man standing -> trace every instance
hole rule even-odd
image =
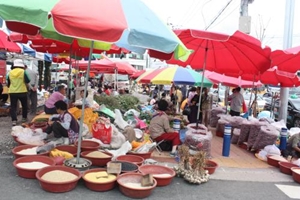
[[[37,95],[38,81],[38,77],[37,73],[30,69],[25,65],[25,70],[29,77],[30,81],[30,83],[28,85],[28,108],[30,108],[30,114],[35,115],[37,110]]]
[[[18,100],[20,100],[22,107],[22,123],[26,122],[27,120],[27,95],[28,91],[27,90],[27,86],[30,81],[29,77],[24,69],[25,67],[23,61],[20,59],[15,59],[13,64],[12,69],[7,75],[6,79],[7,79],[8,92],[10,96],[11,111],[12,125],[14,127],[17,123],[17,110]]]
[[[231,94],[228,98],[228,99],[230,102],[230,115],[233,116],[240,116],[240,112],[242,107],[242,105],[244,101],[243,95],[240,92],[241,88],[239,87],[238,87],[233,90],[233,94]]]

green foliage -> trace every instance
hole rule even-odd
[[[124,112],[125,112],[130,109],[137,109],[138,104],[140,103],[138,98],[131,95],[125,94],[126,95],[112,96],[97,96],[95,97],[95,101],[100,105],[104,104],[105,106],[113,111],[115,110],[113,109],[118,109]]]

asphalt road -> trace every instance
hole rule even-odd
[[[170,186],[162,187],[156,187],[149,199],[153,199],[157,200],[162,199],[169,199],[176,200],[187,199],[185,200],[201,199],[206,200],[215,199],[224,200],[222,199],[239,200],[257,199],[266,200],[280,200],[291,199],[275,186],[275,184],[279,184],[299,186],[300,185],[293,182],[276,183],[236,181],[218,180],[210,180],[206,183],[201,185],[190,185],[179,178],[175,178]],[[18,177],[15,169],[12,164],[13,160],[12,158],[1,158],[0,159],[0,169],[1,173],[0,184],[0,200],[32,200],[36,199],[51,200],[55,199],[62,200],[68,199],[73,200],[89,200],[104,199],[108,200],[121,199],[129,199],[122,195],[122,193],[117,188],[111,191],[105,192],[93,192],[86,188],[82,180],[80,181],[75,189],[69,192],[58,194],[46,192],[42,189],[36,179],[26,179]]]

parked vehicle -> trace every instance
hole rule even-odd
[[[266,103],[266,102],[261,95],[257,95],[257,111],[258,113],[262,111],[262,109],[263,111]],[[255,96],[255,94],[252,94],[252,98],[251,95],[251,93],[244,93],[243,95],[246,105],[249,106],[250,98],[251,97],[251,101],[250,106],[251,106],[254,100]]]
[[[290,127],[300,127],[300,99],[295,99],[289,98],[288,101],[287,121],[287,126]],[[279,108],[281,104],[280,101],[280,99],[276,99],[274,103],[273,104],[274,106],[273,111],[273,115],[275,120],[278,120],[279,116]],[[265,110],[267,110],[271,111],[271,105],[270,103],[266,103],[265,108]]]

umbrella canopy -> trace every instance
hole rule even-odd
[[[22,50],[21,49],[15,42],[8,41],[8,36],[4,31],[0,30],[0,50],[4,50],[10,52],[21,53]]]
[[[259,74],[269,69],[271,65],[270,54],[271,51],[269,47],[263,48],[261,46],[261,42],[255,38],[252,37],[239,31],[235,32],[232,36],[216,33],[198,30],[188,29],[182,30],[175,30],[175,33],[188,48],[194,50],[194,52],[186,62],[177,61],[173,58],[169,59],[171,55],[165,55],[166,60],[170,59],[168,63],[184,66],[190,65],[194,69],[200,70],[204,68],[208,70],[231,76],[238,76],[242,74]]]
[[[230,77],[225,75],[214,72],[209,71],[205,71],[205,77],[212,81],[213,83],[217,83],[217,84],[221,83],[222,85],[232,87],[236,87],[238,86],[244,88],[250,88],[254,86],[255,87],[261,87],[263,84],[259,81],[256,82],[243,80],[239,77],[239,78],[234,77]]]
[[[169,53],[173,52],[176,59],[186,60],[191,53],[168,27],[140,0],[77,0],[75,4],[73,0],[48,0],[45,2],[38,0],[30,0],[26,1],[20,0],[0,0],[0,17],[5,20],[8,28],[13,31],[33,35],[40,33],[47,34],[49,38],[60,40],[67,40],[67,37],[71,37],[108,42],[111,46],[114,42],[118,46],[135,52],[142,53],[147,49],[152,49],[160,52]],[[51,30],[44,31],[46,26],[52,26]]]
[[[260,80],[263,84],[278,85],[282,87],[295,87],[300,86],[300,80],[298,76],[294,73],[291,73],[283,71],[277,69],[277,67],[273,67],[262,74],[257,76],[249,75],[242,75],[242,78],[246,80],[253,80],[253,79],[257,81]]]
[[[93,60],[91,63],[91,70],[96,71],[103,73],[114,73],[131,75],[136,72],[136,69],[131,66],[128,62],[115,62],[104,56],[103,57],[103,58],[99,60]],[[80,61],[75,65],[79,67],[79,70],[87,70],[88,65],[88,61]]]
[[[202,76],[200,73],[188,68],[178,67],[165,67],[167,68],[156,69],[144,76],[138,80],[138,83],[143,83],[162,84],[167,85],[171,84],[180,85],[189,85],[200,86],[201,84]],[[210,87],[212,86],[212,82],[204,77],[203,87]]]
[[[273,66],[277,66],[278,70],[294,73],[296,73],[300,68],[300,46],[296,47],[295,47],[285,50],[277,50],[272,52],[271,54],[272,64]]]
[[[140,70],[134,73],[134,74],[130,76],[130,78],[135,79],[142,75],[142,74],[146,72],[146,70]]]

